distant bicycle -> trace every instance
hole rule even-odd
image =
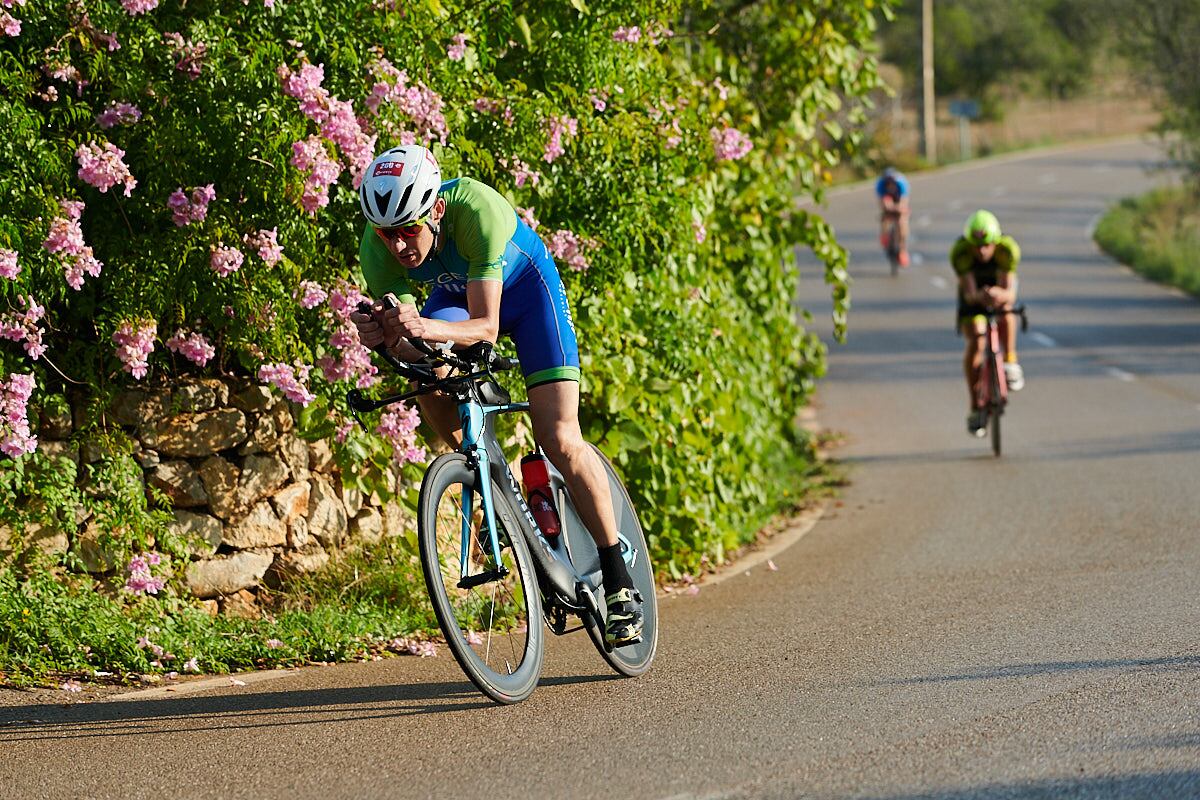
[[[1004,369],[997,318],[1006,314],[1012,314],[1021,318],[1022,331],[1026,330],[1028,324],[1025,307],[1021,305],[1009,308],[984,309],[981,313],[987,318],[987,340],[983,352],[983,361],[974,381],[975,408],[982,412],[982,426],[976,430],[976,436],[982,438],[990,432],[992,451],[998,458],[1002,453],[1001,420],[1007,403],[1008,385]]]
[[[890,266],[890,270],[893,277],[897,276],[902,265],[902,252],[900,248],[898,230],[899,220],[896,214],[886,214],[883,225],[884,231],[881,235],[881,244]]]
[[[610,462],[596,449],[607,473],[622,554],[643,609],[644,625],[641,639],[615,648],[604,640],[606,606],[602,597],[602,576],[595,542],[581,521],[561,474],[546,461],[555,505],[559,514],[557,534],[543,531],[526,503],[495,435],[494,417],[498,414],[528,411],[528,402],[513,402],[492,374],[518,366],[516,361],[495,355],[491,342],[480,342],[461,351],[435,348],[420,340],[409,340],[427,357],[425,364],[409,364],[381,353],[398,373],[419,383],[414,390],[377,400],[354,389],[346,399],[356,413],[372,411],[437,390],[457,399],[462,426],[462,445],[454,452],[441,455],[430,464],[421,485],[417,519],[420,557],[430,599],[449,648],[468,677],[487,696],[500,703],[514,703],[529,697],[539,682],[544,650],[543,621],[557,636],[585,628],[601,656],[619,674],[634,677],[648,670],[657,651],[657,614],[654,575],[644,534],[631,500]],[[435,372],[446,366],[445,378]]]

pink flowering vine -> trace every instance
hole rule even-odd
[[[417,407],[401,403],[390,406],[382,415],[375,431],[393,445],[393,455],[398,464],[424,462],[427,457],[427,450],[416,443],[416,431],[420,423],[420,416]]]
[[[43,343],[44,332],[39,323],[45,315],[45,308],[37,303],[32,295],[17,296],[26,309],[22,312],[13,312],[0,316],[0,338],[23,342],[23,347],[29,357],[35,360],[39,359],[47,349]]]
[[[144,555],[134,555],[126,567],[128,576],[125,586],[126,591],[136,594],[157,594],[165,585],[164,578],[152,576],[151,567],[161,564],[161,556],[156,552],[151,552]],[[162,659],[167,656],[164,652]]]
[[[546,121],[544,129],[547,134],[547,140],[544,151],[543,160],[550,164],[565,152],[562,143],[564,134],[571,136],[577,135],[578,124],[576,119],[563,115],[555,115]]]
[[[4,10],[0,10],[0,29],[7,37],[15,37],[20,35],[21,31],[21,21]]]
[[[34,452],[37,447],[37,439],[31,430],[28,419],[27,404],[36,385],[34,375],[14,373],[5,381],[0,381],[0,451],[12,458]]]
[[[594,240],[581,237],[566,229],[554,231],[546,240],[547,248],[556,259],[563,262],[574,271],[585,271],[590,265],[585,254],[589,250],[593,250],[599,247],[599,243]]]
[[[265,262],[268,267],[274,267],[282,258],[282,249],[277,240],[277,227],[270,230],[262,229],[253,234],[246,234],[243,238],[243,242],[248,246],[254,249],[258,256]]]
[[[297,298],[302,308],[311,309],[321,304],[328,298],[328,294],[318,282],[309,280],[305,280],[300,283],[297,292]]]
[[[324,76],[322,65],[314,65],[304,62],[296,72],[283,63],[275,70],[281,81],[284,93],[297,99],[302,112],[319,126],[320,136],[334,144],[344,156],[351,173],[356,188],[361,181],[364,170],[372,159],[376,137],[369,134],[355,114],[352,103],[333,96],[321,86]],[[335,172],[327,172],[327,185],[336,180],[341,167]],[[310,160],[318,154],[311,142],[306,146]],[[297,148],[302,143],[298,142],[293,145],[293,165],[299,155]],[[298,167],[305,170],[311,167]]]
[[[180,327],[165,343],[166,348],[183,356],[199,366],[205,366],[215,355],[215,349],[203,334],[196,332],[190,332]]]
[[[95,118],[101,128],[107,129],[119,125],[128,125],[136,123],[142,116],[140,110],[134,105],[122,102],[113,102]]]
[[[634,43],[639,42],[642,34],[640,27],[638,26],[625,27],[617,27],[612,36],[613,41],[619,42]]]
[[[453,36],[450,44],[447,49],[447,57],[453,61],[459,61],[463,60],[466,50],[466,34],[460,33]]]
[[[500,158],[501,165],[508,169],[513,178],[516,187],[520,188],[528,183],[531,186],[536,186],[540,181],[542,177],[540,173],[532,169],[528,163],[516,158],[511,159],[505,158]]]
[[[175,66],[176,70],[184,73],[189,80],[196,80],[200,75],[204,65],[203,61],[207,54],[207,46],[204,42],[196,43],[186,39],[178,32],[169,32],[163,34],[164,41],[171,50],[172,56],[176,61]]]
[[[244,255],[241,251],[223,244],[218,243],[210,248],[210,268],[220,276],[224,278],[240,269],[244,261]]]
[[[180,227],[205,220],[207,214],[208,206],[216,197],[213,183],[198,187],[193,187],[189,194],[181,187],[176,189],[168,198],[167,205],[172,212],[172,218],[175,225]]]
[[[124,322],[112,335],[111,339],[116,348],[116,356],[122,363],[122,369],[139,380],[146,375],[148,368],[148,356],[153,351],[157,329],[156,322],[143,320],[139,322]]]
[[[534,214],[534,209],[531,207],[525,208],[519,207],[515,209],[520,219],[526,223],[532,230],[536,230],[540,227],[540,223],[536,218]]]
[[[362,293],[357,286],[343,279],[339,279],[329,293],[329,302],[330,310],[338,322],[347,322],[351,313],[357,311],[358,304],[370,299]]]
[[[719,161],[731,161],[740,159],[750,152],[753,146],[752,140],[747,136],[734,128],[728,127],[721,129],[713,127],[710,131],[716,157]]]
[[[435,139],[445,144],[448,138],[448,126],[442,110],[444,104],[441,97],[422,83],[409,84],[406,71],[398,70],[387,59],[377,55],[369,68],[375,82],[365,103],[372,114],[378,116],[384,105],[392,105],[413,122],[417,131],[398,131],[386,123],[382,126],[388,135],[404,144],[420,143],[427,144]]]
[[[138,183],[122,160],[126,152],[105,141],[103,146],[93,143],[81,144],[75,154],[79,164],[78,177],[104,193],[117,184],[124,185],[124,194],[127,198]]]
[[[158,6],[160,0],[121,0],[121,5],[129,15],[134,16],[148,12],[152,10]]]
[[[8,279],[14,279],[21,273],[21,267],[18,263],[18,252],[0,247],[0,277]]]
[[[103,264],[94,257],[92,248],[84,243],[80,220],[85,204],[81,201],[59,200],[63,216],[56,217],[52,220],[47,238],[43,242],[44,249],[53,254],[60,254],[67,283],[76,291],[82,288],[85,274],[96,277],[100,274]]]
[[[290,400],[305,406],[312,402],[316,396],[305,386],[312,366],[300,364],[293,366],[282,363],[270,363],[261,365],[257,374],[259,380],[269,383],[277,388]]]
[[[358,388],[368,388],[376,383],[378,370],[372,362],[370,352],[360,341],[356,326],[346,321],[340,325],[329,338],[329,345],[335,349],[335,354],[324,354],[317,359],[317,364],[321,369],[325,379],[331,382],[352,379]]]
[[[329,205],[328,189],[337,179],[343,169],[338,162],[330,157],[323,140],[316,136],[310,136],[303,140],[293,143],[293,157],[289,160],[291,164],[306,173],[304,188],[301,199],[301,205],[310,214],[315,214],[319,209]]]

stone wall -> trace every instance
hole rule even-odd
[[[397,505],[344,486],[326,442],[308,442],[295,435],[295,407],[265,387],[208,379],[159,390],[131,390],[117,397],[105,421],[119,426],[133,438],[145,485],[162,491],[173,502],[172,532],[186,535],[194,542],[191,562],[174,565],[186,588],[210,607],[232,613],[253,613],[257,587],[322,568],[336,549],[403,534],[416,526],[411,514]],[[103,573],[116,567],[95,542],[100,532],[95,521],[83,517],[72,532],[41,527],[27,532],[30,541],[45,551],[63,552],[75,545],[89,571]],[[83,463],[93,463],[101,457],[94,447],[73,443],[73,419],[66,415],[44,419],[39,432],[39,450]],[[84,487],[101,494],[104,487]]]

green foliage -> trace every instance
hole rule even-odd
[[[310,215],[299,206],[305,175],[291,164],[292,144],[319,131],[282,90],[277,67],[322,64],[329,93],[350,101],[381,147],[417,130],[417,119],[393,106],[368,114],[372,64],[381,54],[442,100],[449,137],[434,144],[445,174],[478,176],[539,218],[542,234],[565,229],[595,244],[587,271],[565,271],[584,358],[584,430],[625,472],[660,561],[690,567],[741,542],[763,518],[790,502],[796,471],[810,460],[792,420],[824,369],[824,349],[815,336],[796,327],[794,247],[809,246],[824,261],[840,330],[849,305],[846,254],[821,218],[795,208],[796,194],[820,195],[840,157],[856,152],[863,99],[878,83],[869,44],[881,5],[873,0],[713,1],[684,8],[675,0],[537,4],[417,1],[396,12],[386,2],[290,0],[265,9],[260,2],[168,3],[133,17],[115,0],[21,6],[22,33],[0,43],[0,246],[18,251],[23,271],[15,281],[0,280],[0,304],[31,293],[47,307],[48,358],[85,388],[77,400],[99,436],[103,400],[131,380],[113,354],[112,335],[126,321],[155,321],[160,342],[150,360],[150,380],[168,380],[200,370],[160,344],[179,327],[204,332],[218,353],[204,371],[249,374],[268,362],[314,364],[339,324],[329,314],[300,308],[294,299],[301,279],[331,286],[354,275],[361,220],[348,169],[330,191],[329,205]],[[41,247],[62,198],[86,201],[82,232],[105,269],[76,292],[65,284],[61,259]],[[119,186],[103,194],[77,178],[74,152],[81,143],[108,141],[121,148],[138,186],[125,198]],[[106,523],[123,548],[140,549],[156,524],[154,504],[138,503],[115,482]],[[302,426],[309,437],[328,437],[347,421],[344,380],[328,380],[314,369],[310,385],[319,398]],[[388,448],[376,437],[354,432],[337,457],[369,489],[385,488]],[[209,184],[217,193],[204,221],[176,227],[166,203],[171,192]],[[565,139],[566,154],[551,162],[543,159],[547,119],[564,115],[578,120],[578,134]],[[285,260],[272,268],[241,242],[259,229],[277,229]],[[750,136],[754,149],[738,159],[719,159],[712,138],[728,127]],[[144,115],[138,123],[100,129],[95,115],[116,101],[135,103]],[[209,266],[210,250],[219,243],[246,251],[243,268],[222,279]],[[188,75],[164,33],[207,47],[197,75]],[[54,371],[38,362],[39,402],[69,389]],[[17,344],[4,343],[0,375],[31,368]],[[534,166],[542,179],[520,185],[509,166],[514,158]],[[466,35],[462,60],[446,57],[457,34]],[[614,31],[638,26],[638,41],[617,41]],[[69,66],[79,77],[54,78]]]
[[[1078,93],[1090,83],[1094,62],[1107,35],[1103,12],[1093,0],[1012,0],[1003,3],[992,0],[941,0],[934,5],[934,69],[936,94],[943,97],[970,97],[982,102],[987,116],[1000,116],[998,91],[1019,84],[1032,84],[1045,93],[1064,98]],[[910,85],[920,87],[922,0],[902,0],[896,11],[896,22],[882,31],[885,59],[899,66],[910,79]]]
[[[1176,188],[1156,190],[1140,197],[1127,199],[1108,211],[1097,225],[1094,238],[1105,251],[1150,279],[1178,287],[1196,296],[1200,295],[1200,215],[1196,213],[1198,199],[1194,191]]]

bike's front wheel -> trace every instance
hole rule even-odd
[[[599,449],[591,445],[607,476],[615,519],[621,539],[623,557],[636,591],[641,597],[643,617],[643,634],[640,642],[609,649],[605,644],[603,627],[587,626],[590,637],[602,657],[618,673],[632,678],[648,671],[656,653],[657,641],[657,601],[653,566],[650,561],[647,542],[635,508],[614,467]],[[569,501],[563,511],[568,517],[565,525],[575,568],[585,574],[600,568],[595,545]],[[601,614],[605,612],[604,597],[598,597]]]
[[[990,400],[989,416],[990,420],[991,445],[994,456],[999,457],[1001,453],[1001,420],[1005,402],[1001,383],[1004,379],[998,360],[992,357],[989,381]]]
[[[513,509],[497,482],[491,481],[491,493],[500,545],[499,559],[494,556],[482,506],[478,474],[461,454],[449,453],[434,460],[421,485],[418,515],[419,552],[429,595],[440,626],[450,648],[465,673],[482,692],[499,703],[513,703],[525,699],[537,687],[544,653],[541,598],[531,555]]]

